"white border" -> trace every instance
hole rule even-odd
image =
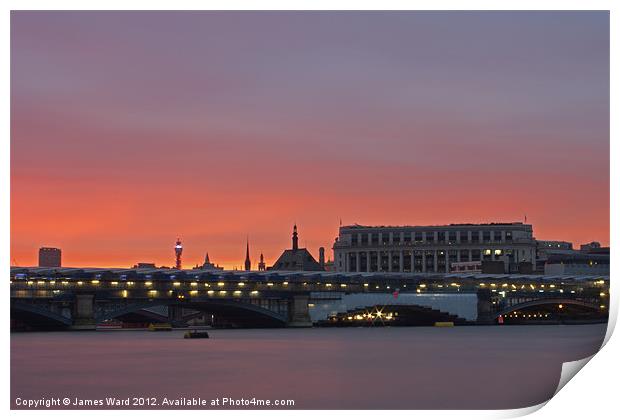
[[[311,0],[291,2],[267,0],[260,1],[252,0],[207,1],[185,0],[167,1],[155,0],[147,2],[111,0],[105,1],[97,0],[86,2],[76,1],[14,1],[10,0],[2,3],[5,12],[2,16],[2,52],[5,59],[0,71],[3,115],[0,161],[2,178],[0,200],[2,244],[0,263],[6,280],[9,276],[8,269],[10,265],[9,202],[10,173],[9,169],[10,91],[9,57],[10,43],[10,10],[48,9],[69,10],[125,10],[226,9],[230,10],[263,9],[320,10],[324,9],[387,10],[413,9],[426,10],[611,10],[611,75],[618,74],[618,55],[617,30],[619,22],[617,1],[607,0],[578,1],[574,0],[470,1],[420,1],[386,0],[380,2]],[[499,418],[519,416],[536,411],[533,418],[605,418],[617,413],[616,392],[619,347],[617,337],[608,340],[617,320],[618,300],[615,283],[612,279],[610,310],[610,326],[606,339],[605,351],[599,352],[579,375],[579,379],[571,381],[541,410],[535,411],[546,404],[525,409],[501,411],[297,411],[262,411],[258,412],[228,411],[183,411],[183,417],[200,418],[215,416],[222,418],[235,418],[243,416],[274,419],[287,418],[293,415],[313,420],[318,416],[326,415],[359,419],[374,419],[385,416],[407,419],[417,416],[424,418]],[[135,418],[138,413],[134,411],[123,412],[97,411],[41,411],[37,412],[11,411],[10,415],[19,418],[28,418],[44,416],[51,418],[81,418],[86,415],[96,418],[106,418],[110,415]],[[619,208],[616,194],[612,193],[610,198],[611,208],[611,230],[610,245],[612,250],[611,279],[616,277],[618,257],[614,239],[618,237],[617,215]],[[617,122],[611,118],[611,160],[618,162]],[[5,374],[1,385],[4,397],[1,402],[4,409],[9,411],[9,375]],[[617,110],[618,86],[611,77],[611,116]],[[2,358],[9,373],[9,337],[7,328],[4,336],[5,344],[2,348]],[[140,414],[155,418],[168,418],[176,414],[169,411],[153,411]],[[618,169],[611,164],[611,191],[618,191]],[[2,317],[8,328],[9,304],[4,304]],[[5,296],[9,296],[8,280],[5,285]]]

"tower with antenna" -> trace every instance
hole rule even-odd
[[[183,248],[180,238],[177,238],[175,249],[176,262],[175,265],[176,269],[182,269],[182,260],[181,260]]]
[[[249,255],[249,239],[248,237],[246,244],[246,255],[245,260],[244,267],[246,271],[250,271],[251,269],[251,263]]]

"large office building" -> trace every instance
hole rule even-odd
[[[359,225],[341,226],[333,247],[334,253],[334,270],[342,272],[452,272],[451,266],[460,267],[466,262],[503,261],[506,272],[516,272],[523,263],[533,265],[536,260],[536,242],[533,236],[532,225],[518,222],[511,223],[457,224],[434,226],[365,226]]]
[[[58,248],[44,247],[39,248],[39,267],[61,267],[61,250]]]

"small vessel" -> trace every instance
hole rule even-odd
[[[148,326],[149,331],[170,331],[173,329],[172,328],[171,324],[167,323],[152,323]]]
[[[204,338],[209,338],[209,335],[207,331],[199,331],[195,330],[193,331],[189,331],[185,332],[184,337],[185,339]]]

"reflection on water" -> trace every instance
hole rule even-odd
[[[11,333],[11,385],[12,405],[16,398],[73,397],[100,399],[108,397],[169,397],[293,399],[297,409],[486,409],[517,408],[537,404],[551,397],[559,380],[562,362],[584,358],[597,351],[604,337],[606,324],[572,326],[481,326],[446,328],[338,328],[238,330],[213,330],[209,340],[183,340],[183,331],[161,332],[136,331]]]

